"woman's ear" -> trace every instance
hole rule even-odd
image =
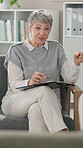
[[[32,33],[31,32],[31,27],[28,27],[28,32]]]
[[[32,38],[31,31],[31,27],[28,27],[28,36],[30,40]]]

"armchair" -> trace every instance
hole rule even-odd
[[[77,89],[78,88],[76,85],[75,87],[61,88],[60,91],[61,97],[61,101],[62,109],[63,119],[67,126],[68,126],[69,130],[79,130],[79,126],[78,126],[79,121],[78,118],[79,120],[78,113],[78,99],[80,95],[83,92],[79,89]],[[4,129],[9,130],[7,129],[16,130],[28,130],[29,127],[28,120],[27,118],[15,117],[9,116],[5,116],[2,112],[0,108],[0,129]],[[5,94],[7,90],[7,72],[5,68],[4,67],[4,61],[5,57],[4,56],[0,56],[0,106],[1,104],[2,99]],[[74,113],[75,115],[74,120],[70,117],[70,92],[72,91],[74,95],[75,100],[74,98],[74,103],[75,101],[74,109]],[[66,109],[67,111],[67,116],[66,113]],[[67,104],[67,109],[66,107]],[[67,95],[66,93],[67,91]],[[68,100],[67,98],[68,96]],[[75,120],[75,122],[73,121]],[[76,91],[75,90],[76,88]]]
[[[68,87],[67,90],[67,113],[70,117],[70,111],[71,105],[70,104],[71,92],[73,94],[74,100],[74,105],[73,103],[74,107],[73,105],[74,112],[74,116],[73,114],[74,117],[75,125],[75,130],[79,131],[80,129],[79,116],[78,107],[78,103],[80,96],[83,92],[78,86],[70,86],[72,87]]]

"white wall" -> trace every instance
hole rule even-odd
[[[52,2],[52,0],[19,0],[19,5],[20,3],[21,8],[32,9],[54,9],[59,10],[59,14],[60,20],[59,19],[60,24],[59,29],[60,34],[59,35],[59,40],[62,44],[63,38],[62,40],[63,36],[63,12],[62,14],[63,3],[61,2]]]

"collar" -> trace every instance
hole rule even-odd
[[[30,44],[28,40],[29,39],[25,40],[26,46],[28,47],[29,51],[32,51],[35,47]],[[43,47],[48,50],[48,43],[47,40],[43,46],[40,47]]]

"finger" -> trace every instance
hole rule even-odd
[[[36,74],[35,73],[32,77],[33,80],[37,80],[36,79],[40,81],[40,80],[44,80],[42,79],[44,78]]]
[[[80,55],[83,59],[83,51],[80,51]]]
[[[36,84],[40,84],[40,82],[34,80],[33,82],[32,80],[32,85]]]
[[[44,75],[44,74],[40,72],[36,72],[35,74],[37,74],[43,77],[46,77],[46,75]]]
[[[40,83],[42,83],[46,80],[43,78],[39,79],[39,78],[34,77],[34,81]]]
[[[80,58],[76,60],[77,65],[78,64],[83,63],[83,57],[82,59]]]
[[[78,53],[77,51],[74,55],[74,58],[77,59],[80,55],[79,51]]]
[[[33,76],[32,81],[35,82],[39,83],[40,81],[41,80],[35,77],[34,78]]]
[[[33,75],[32,74],[32,78],[36,78],[42,81],[43,81],[47,78],[45,77],[42,75],[42,76],[37,73]]]
[[[41,77],[41,76],[36,74],[37,75],[33,74],[35,75],[32,75],[32,81],[34,81],[38,83],[41,83],[45,81],[45,78]]]
[[[83,58],[80,58],[78,61],[81,63],[83,63]]]
[[[39,84],[39,81],[35,80],[36,79],[31,78],[29,82],[29,85]]]
[[[80,58],[81,56],[83,56],[83,51],[77,52],[74,55],[75,58]],[[83,58],[83,57],[82,57]]]

